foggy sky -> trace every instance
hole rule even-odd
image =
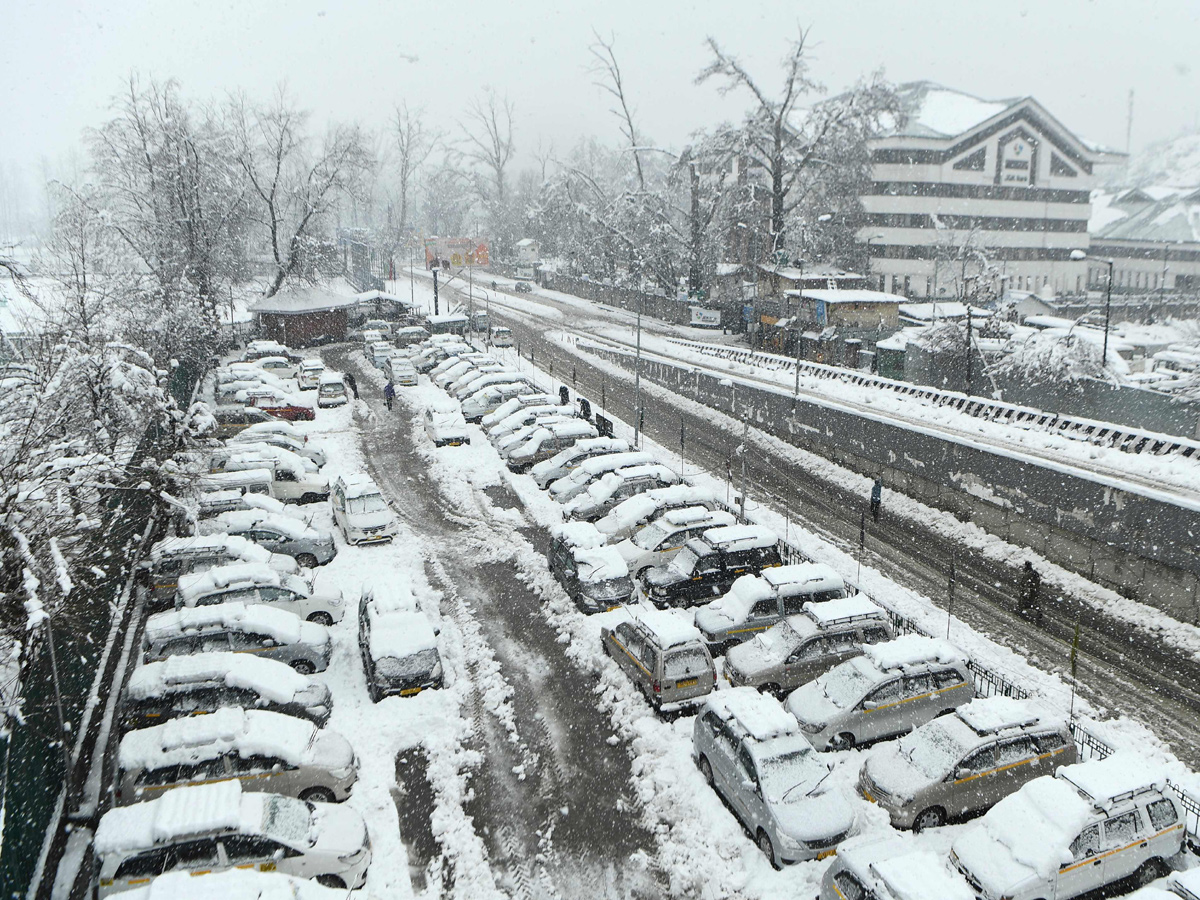
[[[785,2],[781,0],[675,3],[650,0],[608,0],[602,3],[522,2],[366,2],[234,0],[200,2],[5,0],[0,19],[4,50],[0,57],[0,163],[36,174],[41,159],[59,160],[79,147],[81,129],[103,121],[110,99],[132,68],[144,76],[176,78],[192,97],[212,97],[237,88],[262,97],[281,80],[318,119],[356,119],[369,127],[381,127],[395,101],[426,107],[448,130],[472,96],[489,86],[514,100],[517,147],[525,164],[541,139],[563,153],[583,134],[618,141],[617,124],[588,70],[592,29],[613,36],[640,127],[649,140],[678,147],[694,129],[739,117],[747,105],[744,96],[721,97],[714,83],[696,86],[693,79],[706,60],[704,36],[713,34],[769,87],[778,82],[778,64],[798,23],[812,29],[814,75],[834,91],[881,66],[891,81],[932,80],[988,98],[1033,95],[1069,127],[1090,139],[1124,150],[1128,90],[1136,91],[1132,149],[1194,127],[1200,110],[1200,79],[1194,59],[1200,3],[1179,0],[1130,3],[1057,0],[982,5],[974,2]]]

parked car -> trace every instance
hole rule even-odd
[[[427,330],[419,326],[407,326],[396,329],[394,336],[394,341],[397,347],[402,348],[408,348],[420,343],[428,338],[429,334]]]
[[[164,872],[181,871],[197,874],[239,868],[264,870],[316,879],[322,886],[352,888],[363,886],[371,856],[369,837],[361,816],[346,805],[310,802],[269,793],[245,793],[237,780],[172,789],[157,798],[108,811],[101,818],[93,837],[98,897],[103,898],[137,886]]]
[[[247,495],[256,494],[274,499],[275,480],[273,468],[267,467],[265,459],[261,468],[252,468],[203,474],[197,480],[197,485],[202,494],[210,492],[236,492]]]
[[[431,406],[425,410],[424,425],[426,433],[435,447],[450,446],[458,446],[470,443],[467,425],[457,404],[449,400],[435,400]]]
[[[536,463],[529,472],[540,489],[545,490],[555,481],[568,476],[580,465],[588,459],[599,456],[628,452],[629,448],[628,442],[623,439],[607,437],[599,437],[578,440],[549,459]],[[489,424],[486,416],[483,421],[485,428]]]
[[[839,843],[851,834],[856,824],[855,808],[844,792],[827,781],[832,768],[816,753],[793,719],[776,700],[746,687],[710,693],[693,725],[692,756],[708,784],[723,797],[775,869],[785,864],[833,856]]]
[[[596,456],[583,461],[568,474],[551,483],[549,487],[550,496],[559,503],[566,503],[585,490],[595,480],[610,472],[626,467],[652,464],[655,460],[651,454],[643,451],[629,451]]]
[[[280,356],[299,363],[300,359],[288,346],[273,340],[263,339],[257,339],[249,342],[242,358],[249,363],[264,357],[275,356]]]
[[[279,514],[302,521],[306,521],[295,505],[287,505],[266,493],[244,492],[230,488],[229,490],[202,491],[198,497],[198,518],[202,520],[226,512],[249,510]],[[268,491],[271,482],[270,473],[266,472],[266,483]]]
[[[1155,763],[1125,751],[1101,760],[1060,767],[1056,776],[1037,778],[1002,800],[954,840],[950,859],[979,895],[989,898],[1064,900],[1129,879],[1142,886],[1169,872],[1168,862],[1182,850],[1185,838],[1185,815],[1178,796]]]
[[[312,407],[304,403],[301,399],[267,386],[241,390],[235,394],[235,402],[258,408],[275,417],[290,421],[311,421],[316,417]]]
[[[634,586],[626,565],[614,548],[603,546],[603,539],[589,523],[575,522],[552,526],[549,559],[551,572],[573,601],[585,612],[602,612],[633,599]]]
[[[341,375],[327,370],[320,375],[318,386],[318,399],[317,404],[319,408],[331,408],[346,405],[349,399],[345,383]]]
[[[1060,766],[1076,764],[1078,756],[1067,719],[1033,702],[1004,697],[993,697],[974,700],[957,708],[955,714],[940,717],[893,742],[874,748],[860,772],[858,787],[863,797],[887,810],[894,827],[918,831],[984,812],[1034,778],[1053,774]]]
[[[847,750],[861,744],[906,733],[970,701],[975,695],[967,667],[959,651],[946,641],[912,634],[863,648],[865,653],[842,663],[791,693],[785,703],[817,750]]]
[[[326,725],[332,710],[332,697],[328,687],[322,682],[297,672],[284,663],[244,653],[214,652],[172,657],[138,666],[129,677],[120,701],[118,717],[122,730],[144,728],[182,717],[207,715],[227,706],[266,710],[305,719],[321,726]]]
[[[309,441],[308,435],[292,423],[281,419],[270,418],[266,421],[253,424],[247,427],[243,432],[246,436],[283,435],[307,445]]]
[[[222,471],[205,477],[211,479],[217,476],[241,471],[266,472],[270,474],[269,491],[270,495],[284,502],[305,504],[321,501],[329,496],[329,486],[327,478],[318,472],[313,472],[298,458],[287,459],[279,455],[286,452],[272,447],[270,455],[233,455],[224,460]]]
[[[598,434],[596,428],[585,419],[573,418],[563,421],[554,421],[534,427],[518,441],[507,445],[502,455],[509,469],[518,473],[526,472],[536,463],[551,458],[563,450],[573,446],[577,441],[595,438]]]
[[[1193,868],[1179,872],[1172,872],[1164,880],[1142,888],[1129,895],[1127,900],[1183,900],[1200,900],[1200,869]]]
[[[645,525],[669,512],[686,508],[712,510],[717,509],[717,498],[711,489],[684,483],[679,483],[633,495],[620,502],[595,522],[597,528],[610,542],[615,544],[633,536]]]
[[[484,416],[496,410],[514,396],[533,395],[541,395],[540,389],[525,381],[515,381],[487,386],[462,400],[462,412],[469,422],[481,422]]]
[[[152,604],[173,600],[181,576],[233,563],[253,563],[267,566],[279,573],[290,575],[299,574],[299,564],[285,555],[273,553],[267,548],[256,545],[245,537],[222,534],[169,538],[157,542],[151,549],[141,568],[143,582],[149,591]]]
[[[286,450],[311,462],[317,470],[326,464],[325,454],[321,449],[302,439],[284,433],[266,433],[254,431],[252,427],[228,439],[225,446],[231,450],[240,445],[252,445],[260,443]]]
[[[124,892],[124,900],[222,900],[241,898],[247,900],[347,900],[347,892],[343,889],[328,888],[310,880],[273,871],[256,871],[245,867],[218,872],[210,872],[201,879],[196,878],[186,871],[176,871],[157,876],[144,885]]]
[[[851,838],[840,845],[835,858],[822,876],[818,900],[890,900],[897,897],[906,900],[977,900],[976,894],[957,871],[952,868],[944,856],[928,849],[917,849],[911,840],[891,834],[874,833]]]
[[[573,411],[564,411],[549,413],[539,414],[528,423],[501,438],[491,441],[501,458],[506,461],[512,451],[522,446],[542,429],[550,425],[565,424],[570,424],[578,421]]]
[[[273,422],[275,417],[260,409],[239,404],[233,405],[216,406],[211,412],[217,423],[217,438],[226,438],[234,435],[252,425]]]
[[[565,405],[552,402],[547,404],[524,405],[487,429],[487,436],[490,443],[499,449],[512,439],[513,435],[536,424],[544,424],[550,421],[564,421],[578,416],[579,409],[570,403]]]
[[[235,457],[256,457],[278,463],[294,471],[314,476],[319,470],[319,466],[313,460],[294,452],[285,446],[256,439],[256,435],[246,440],[230,439],[226,446],[214,449],[209,455],[209,468],[214,472],[227,470],[229,460]],[[280,441],[287,440],[279,436],[264,436]]]
[[[282,378],[291,378],[294,368],[294,363],[288,358],[284,356],[269,356],[267,357],[261,357],[254,361],[253,364],[263,370]]]
[[[303,359],[296,368],[296,381],[300,390],[315,390],[319,388],[320,377],[326,368],[320,359]]]
[[[736,521],[733,514],[724,510],[711,510],[702,505],[667,511],[638,531],[634,536],[614,545],[634,577],[641,578],[649,569],[669,563],[688,541],[713,528],[734,525]],[[613,515],[622,507],[648,495],[644,494],[627,500],[611,512],[606,519]],[[688,485],[680,485],[660,490],[671,491]],[[595,524],[598,532],[604,518]],[[648,494],[660,493],[651,490]]]
[[[623,620],[601,628],[602,647],[631,680],[654,709],[661,713],[673,712],[697,706],[716,686],[716,673],[712,660],[699,635],[690,623],[670,613],[644,607],[631,607],[622,612]]]
[[[226,707],[206,716],[189,717],[124,734],[118,745],[115,802],[118,806],[155,798],[171,788],[237,779],[245,792],[269,791],[278,795],[328,803],[347,800],[358,773],[357,760],[349,742],[338,732],[319,728],[305,720],[273,712]]]
[[[368,344],[367,357],[377,369],[382,370],[390,358],[394,349],[393,345],[386,341],[381,340]]]
[[[823,601],[804,600],[801,611],[752,636],[750,640],[729,646],[725,653],[724,673],[731,684],[755,687],[781,696],[795,688],[816,678],[849,659],[862,655],[864,646],[893,640],[896,635],[885,612],[863,594]],[[723,642],[724,638],[719,626],[727,620],[722,616],[704,626],[699,617],[709,609],[703,608],[697,612],[697,624],[707,641],[711,638],[710,648]]]
[[[345,613],[345,599],[339,590],[314,590],[306,580],[297,575],[282,576],[265,565],[242,563],[215,567],[206,571],[180,576],[176,604],[178,609],[236,602],[265,605],[290,612],[307,621],[327,625],[340,621]]]
[[[328,629],[321,625],[304,621],[292,613],[257,604],[230,603],[157,613],[146,618],[143,634],[144,662],[158,661],[172,656],[219,652],[255,653],[264,658],[285,662],[298,672],[307,675],[327,668],[331,651]]]
[[[594,481],[582,492],[563,504],[563,513],[566,517],[578,520],[593,522],[601,518],[617,505],[628,498],[652,490],[664,488],[679,483],[679,475],[667,466],[655,463],[623,468],[607,473]]]
[[[821,610],[825,601],[847,598],[848,594],[842,579],[832,567],[822,564],[803,563],[766,569],[759,575],[745,575],[736,580],[727,594],[710,602],[696,611],[695,622],[714,654],[723,653],[726,649],[748,640],[790,616],[803,613],[810,602]],[[867,598],[863,596],[838,610],[845,616],[874,616],[878,622],[886,619],[884,611]]]
[[[503,370],[504,366],[487,354],[478,352],[471,352],[447,357],[432,368],[429,373],[429,379],[437,386],[444,389],[457,382],[460,377],[469,376],[479,371],[480,366],[489,366],[491,371]]]
[[[243,537],[272,552],[292,557],[299,565],[309,568],[327,564],[337,555],[332,534],[289,516],[257,510],[246,510],[222,513],[202,523],[198,528],[202,534],[226,534]]]
[[[557,402],[557,398],[544,393],[534,393],[514,396],[503,403],[492,412],[487,414],[481,419],[480,424],[486,433],[490,433],[490,429],[513,413],[532,406],[554,406]]]
[[[746,574],[757,574],[769,568],[781,565],[776,535],[764,526],[747,524],[714,528],[687,542],[669,564],[648,570],[643,580],[646,596],[658,607],[684,607],[700,605],[727,592],[737,578]]]
[[[430,623],[408,584],[400,580],[375,578],[364,586],[360,599],[359,616],[359,643],[370,697],[374,703],[389,695],[412,696],[424,690],[442,687],[445,678],[436,639],[440,631]]]
[[[384,367],[385,373],[396,386],[416,386],[418,382],[418,376],[416,370],[408,359],[400,355],[400,351],[393,351]]]
[[[339,476],[330,492],[334,519],[344,538],[350,545],[391,541],[398,531],[398,523],[381,491],[372,479],[364,473]]]
[[[502,326],[495,326],[491,327],[490,344],[495,347],[502,348],[514,347],[514,340],[512,332],[509,328]]]

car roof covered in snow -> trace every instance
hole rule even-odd
[[[361,892],[321,886],[314,881],[277,872],[261,872],[253,870],[231,869],[226,871],[212,872],[199,879],[187,871],[174,871],[157,876],[147,885],[126,891],[123,900],[344,900],[358,896]]]
[[[810,601],[804,605],[804,612],[815,622],[825,628],[837,623],[868,618],[886,621],[886,612],[865,594],[858,593],[852,596],[817,602]],[[837,576],[837,584],[843,584],[841,579]]]
[[[297,518],[259,509],[237,510],[221,513],[211,520],[220,526],[236,531],[252,530],[259,527],[273,529],[290,538],[297,539],[316,536],[316,531]]]
[[[978,698],[957,708],[956,715],[978,735],[990,735],[1007,730],[1035,726],[1045,721],[1061,720],[1061,716],[1055,716],[1043,706],[1033,701],[999,696],[984,698]]]
[[[166,695],[174,689],[186,690],[196,685],[222,682],[229,687],[253,690],[264,699],[281,703],[289,702],[312,683],[308,677],[300,674],[285,663],[248,654],[224,652],[171,656],[164,660],[140,665],[130,676],[125,691],[129,699],[137,700]]]
[[[629,573],[624,559],[614,546],[589,547],[577,547],[572,551],[577,567],[577,576],[580,582],[591,584],[627,577]]]
[[[225,707],[207,715],[181,717],[156,726],[127,732],[121,740],[118,753],[119,766],[127,771],[136,767],[154,769],[172,765],[186,765],[234,753],[243,757],[256,756],[278,757],[293,767],[312,761],[311,747],[318,731],[311,721],[275,712]]]
[[[319,626],[304,622],[296,615],[283,609],[262,605],[235,602],[184,608],[184,609],[153,614],[145,621],[145,634],[148,641],[167,640],[176,635],[219,629],[227,629],[241,632],[265,634],[284,644],[297,644],[310,635],[324,635],[323,643],[328,640],[328,633]],[[314,630],[303,626],[313,626]]]
[[[722,526],[705,531],[702,536],[705,542],[714,547],[718,547],[726,552],[774,546],[778,541],[777,536],[767,527],[755,524],[741,524],[730,526]]]
[[[865,657],[881,671],[900,669],[934,663],[950,664],[962,661],[962,653],[947,641],[918,634],[906,634],[888,641],[864,646]]]
[[[340,476],[339,482],[345,495],[348,499],[381,493],[380,489],[367,473],[354,473],[347,475]]]
[[[717,691],[709,695],[705,705],[725,721],[736,719],[751,737],[759,741],[765,741],[779,736],[800,734],[799,722],[775,698],[752,687],[737,687],[727,690]]]
[[[844,587],[843,579],[829,566],[817,563],[800,563],[765,569],[760,576],[775,592],[784,596],[815,590],[827,590],[840,589]]]
[[[975,893],[962,876],[952,870],[944,856],[931,850],[923,849],[877,861],[870,867],[875,876],[886,885],[889,894],[899,900],[975,900]]]
[[[324,370],[319,377],[319,385],[325,385],[340,384],[345,385],[341,373],[335,372],[328,370]]]
[[[382,614],[393,612],[411,612],[420,610],[421,606],[408,579],[395,572],[389,572],[387,576],[377,575],[371,577],[364,583],[361,596],[363,601],[371,605],[375,612]]]
[[[178,555],[203,554],[222,551],[249,562],[267,563],[271,555],[266,549],[241,536],[221,534],[188,537],[170,538],[158,542],[150,551],[150,558],[153,564],[157,564],[167,557]]]
[[[667,610],[660,610],[651,606],[641,605],[627,608],[627,615],[631,620],[641,624],[645,630],[651,634],[658,645],[663,649],[687,644],[698,643],[702,644],[701,634],[689,620],[678,616]]]
[[[436,649],[436,636],[433,628],[426,616],[421,612],[401,611],[379,612],[371,610],[369,605],[370,627],[369,647],[372,659],[377,660],[386,658],[402,659],[424,651]]]
[[[581,548],[588,549],[603,546],[605,542],[605,538],[592,523],[577,521],[571,521],[551,526],[552,537],[573,548]]]
[[[261,586],[278,587],[281,582],[279,574],[267,565],[254,563],[239,563],[230,565],[217,566],[202,572],[190,573],[179,577],[177,589],[180,597],[187,603],[203,596],[217,592],[245,589]]]
[[[1057,777],[1068,781],[1093,800],[1096,806],[1108,810],[1122,800],[1150,790],[1162,791],[1166,784],[1166,774],[1160,765],[1130,752],[1118,752],[1102,760],[1094,760],[1061,767],[1057,770]]]

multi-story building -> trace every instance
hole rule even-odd
[[[989,287],[1031,291],[1049,285],[1058,294],[1086,293],[1088,262],[1071,260],[1071,251],[1089,248],[1090,195],[1097,165],[1111,164],[1119,155],[1081,140],[1031,97],[988,101],[925,81],[905,84],[899,88],[902,110],[894,128],[871,141],[872,185],[861,201],[869,220],[858,236],[866,245],[877,288],[912,298],[965,296],[977,289],[979,276],[992,282]]]
[[[1113,193],[1098,192],[1092,197],[1091,244],[1093,256],[1113,259],[1113,294],[1145,297],[1152,304],[1155,294],[1170,293],[1194,298],[1200,291],[1200,189],[1195,187],[1147,186]],[[1104,290],[1108,265],[1093,260],[1088,263],[1087,283],[1094,291]]]

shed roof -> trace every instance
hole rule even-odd
[[[354,296],[339,294],[318,287],[308,287],[278,293],[271,297],[262,298],[252,305],[251,310],[256,313],[267,313],[283,315],[296,315],[340,309],[354,305],[360,299]]]

